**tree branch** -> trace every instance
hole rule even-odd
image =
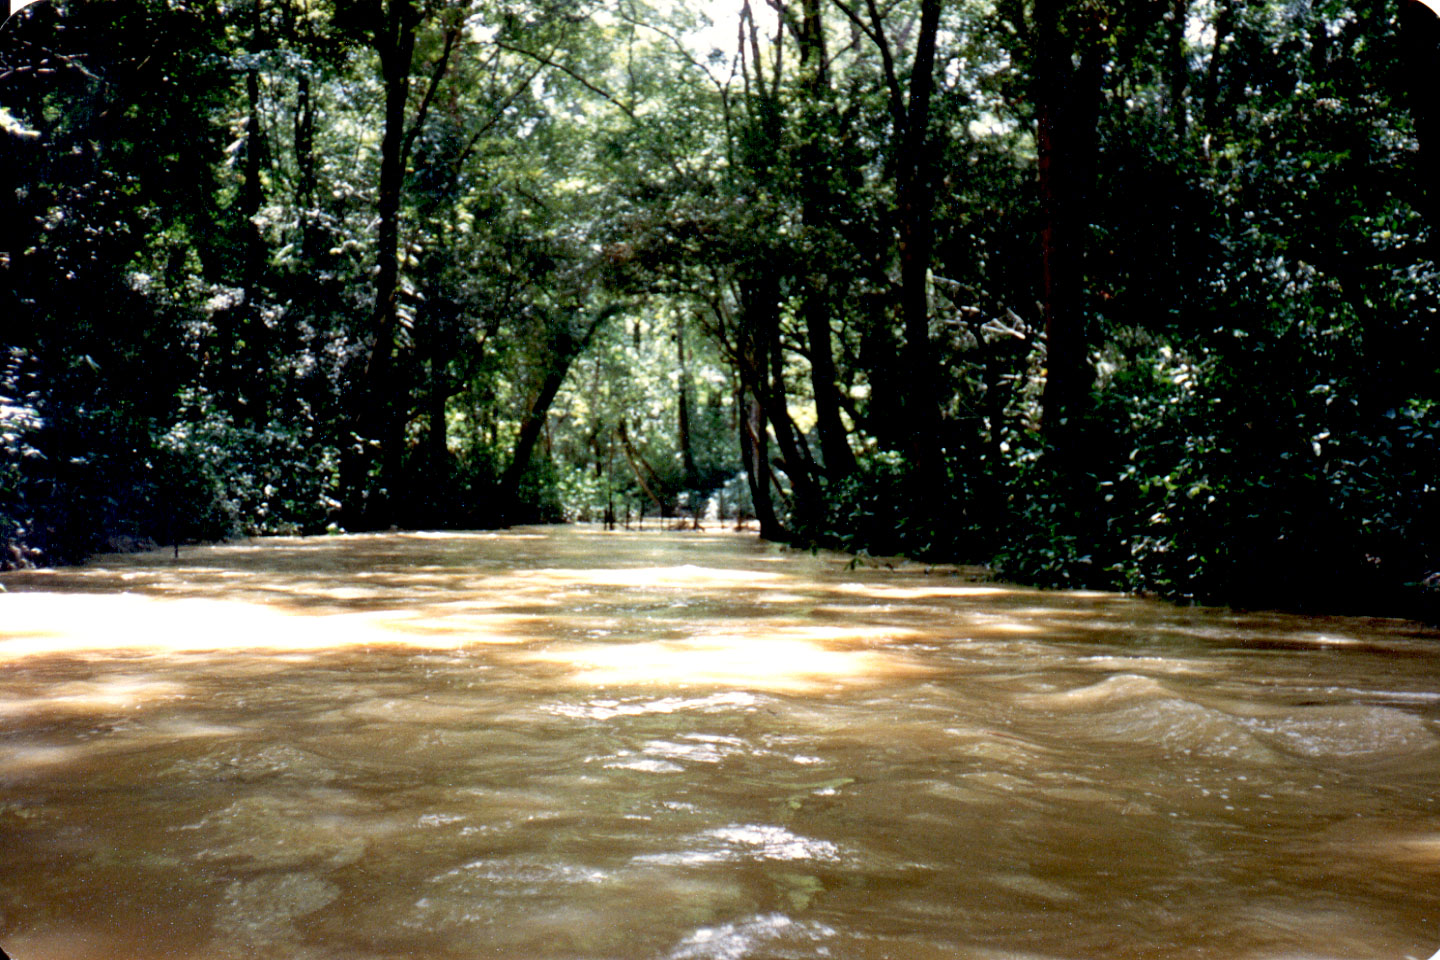
[[[459,27],[452,27],[445,32],[444,46],[438,61],[431,73],[430,80],[417,112],[415,121],[406,133],[402,142],[400,155],[402,168],[405,166],[415,141],[422,130],[440,83],[448,69],[449,59],[458,39]]]
[[[692,55],[682,39],[673,33],[641,20],[633,15],[622,10],[614,13],[617,19],[634,26],[646,29],[658,34],[670,42],[685,61],[695,68],[703,72],[720,93],[724,95],[725,85],[710,71],[709,67]]]
[[[842,0],[831,0],[834,4],[876,47],[881,57],[883,73],[889,97],[890,110],[898,141],[903,140],[906,127],[906,114],[903,91],[899,82],[890,45],[884,33],[883,23],[884,17],[874,0],[866,0],[867,10],[871,21],[868,25],[859,14]]]
[[[532,59],[544,65],[560,71],[570,77],[585,88],[610,103],[631,119],[639,121],[633,107],[627,104],[604,88],[591,81],[572,68],[546,55],[496,39],[495,46]]]
[[[473,133],[453,162],[452,169],[458,172],[478,144],[481,138],[501,120],[505,113],[525,89],[527,89],[545,66],[544,62],[536,61],[535,67],[523,81],[513,88],[510,92]]]

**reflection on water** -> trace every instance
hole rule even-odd
[[[1426,958],[1440,942],[1440,636],[1403,623],[1176,609],[1115,595],[1042,593],[916,569],[849,570],[841,557],[793,553],[737,536],[529,529],[510,533],[276,540],[98,561],[85,569],[7,575],[0,610],[0,944],[18,960],[297,958],[685,958]]]

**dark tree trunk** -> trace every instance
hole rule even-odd
[[[768,456],[768,439],[763,411],[760,403],[748,389],[742,387],[738,393],[741,445],[752,502],[762,538],[773,541],[783,540],[787,537],[775,511],[771,489],[772,479]]]
[[[451,493],[451,463],[448,445],[447,405],[452,392],[452,383],[448,368],[448,337],[453,316],[453,307],[440,299],[432,314],[426,335],[421,341],[425,348],[428,377],[425,401],[426,435],[425,462],[426,466],[423,487],[429,514],[425,522],[432,526],[445,526]]]
[[[1097,43],[1080,40],[1079,67],[1074,65],[1075,45],[1061,31],[1061,16],[1066,0],[1036,0],[1034,98],[1037,117],[1038,186],[1042,217],[1041,230],[1042,301],[1046,330],[1047,372],[1042,404],[1045,430],[1054,452],[1064,463],[1071,463],[1078,452],[1078,424],[1092,380],[1087,355],[1088,342],[1083,269],[1086,238],[1085,203],[1095,167],[1102,60]]]
[[[268,341],[267,332],[259,311],[260,287],[266,260],[266,248],[260,229],[256,222],[263,200],[261,176],[266,150],[260,122],[258,70],[247,71],[246,83],[249,106],[246,127],[245,186],[242,194],[241,211],[245,240],[242,285],[246,291],[246,301],[241,309],[241,337],[245,345],[240,348],[237,367],[242,379],[235,397],[244,399],[237,412],[240,424],[253,425],[265,422],[268,416],[266,393]]]
[[[683,313],[677,317],[676,342],[679,373],[678,398],[678,439],[682,460],[685,488],[693,490],[698,486],[699,473],[694,454],[690,408],[692,388],[686,351]]]
[[[371,357],[368,408],[373,434],[381,442],[381,484],[384,491],[383,510],[391,509],[390,499],[397,495],[403,444],[404,422],[409,411],[409,392],[395,358],[395,337],[398,326],[399,251],[400,208],[405,172],[405,126],[415,34],[409,4],[391,0],[391,18],[394,40],[388,57],[382,54],[382,70],[386,94],[384,131],[381,144],[381,164],[378,203],[377,272],[374,310],[376,337]]]
[[[671,516],[670,503],[670,493],[654,469],[635,446],[629,434],[628,425],[622,418],[616,431],[628,462],[643,494],[655,507],[662,519]]]
[[[382,526],[389,522],[389,499],[396,494],[403,451],[404,422],[409,410],[409,388],[401,382],[395,361],[395,335],[398,324],[399,216],[405,169],[406,117],[417,17],[409,0],[390,0],[375,28],[374,45],[379,56],[385,99],[378,198],[377,267],[369,353],[359,384],[359,407],[352,438],[344,446],[341,467],[347,526],[358,528]],[[379,489],[367,496],[372,450],[378,445],[380,460]]]
[[[897,69],[896,51],[885,27],[886,12],[876,0],[865,0],[866,16],[846,0],[833,0],[837,8],[877,47],[885,80],[893,137],[886,167],[895,185],[897,207],[894,218],[900,274],[898,309],[904,340],[898,358],[892,356],[889,333],[871,329],[866,350],[872,390],[870,425],[882,443],[903,452],[915,470],[915,477],[925,489],[936,491],[943,475],[939,373],[931,358],[930,339],[929,269],[933,250],[933,145],[929,133],[937,40],[944,0],[921,0],[917,29],[907,24],[904,34],[914,29],[914,53],[907,90]]]
[[[826,476],[833,482],[843,479],[854,472],[856,462],[841,415],[837,369],[834,361],[829,302],[822,290],[822,278],[810,278],[802,309],[804,313],[811,360],[811,383],[816,409],[816,424]]]
[[[315,119],[310,76],[302,73],[297,82],[296,111],[294,126],[294,148],[297,170],[295,201],[300,213],[302,263],[313,264],[319,261],[319,239],[315,217],[315,207],[318,182],[314,149]]]
[[[513,517],[519,505],[518,500],[520,485],[548,419],[548,413],[574,361],[587,347],[602,323],[621,310],[622,306],[612,304],[602,309],[588,319],[583,329],[576,335],[566,325],[552,331],[552,344],[549,353],[550,363],[522,420],[521,427],[510,462],[501,477],[498,495],[502,518]]]
[[[798,52],[804,83],[813,95],[829,88],[827,44],[824,29],[821,0],[801,0],[802,17],[798,42]]]
[[[747,277],[742,273],[738,284],[741,302],[731,351],[739,382],[736,392],[737,423],[743,460],[756,518],[763,538],[776,541],[787,539],[788,535],[777,514],[772,494],[773,473],[770,461],[767,419],[769,404],[769,314],[774,311],[779,282],[760,264],[757,276]]]
[[[1418,0],[1400,0],[1401,33],[1405,47],[1405,63],[1400,75],[1404,78],[1403,99],[1407,102],[1415,128],[1419,147],[1415,162],[1417,181],[1417,202],[1429,226],[1428,258],[1440,264],[1440,108],[1435,101],[1435,83],[1440,64],[1440,16]]]
[[[245,291],[245,302],[226,313],[230,329],[224,332],[226,354],[225,395],[232,400],[236,422],[250,427],[267,420],[268,337],[259,308],[261,283],[267,258],[265,242],[256,220],[264,200],[261,174],[268,160],[268,151],[261,122],[259,69],[251,68],[245,74],[247,106],[244,146],[244,181],[239,200],[238,215],[243,238],[240,268],[240,285]],[[266,49],[267,42],[262,31],[260,3],[256,0],[252,7],[251,53]]]
[[[244,281],[247,288],[257,283],[264,270],[266,251],[263,237],[255,221],[264,200],[261,174],[265,164],[267,151],[261,124],[260,109],[259,72],[253,69],[246,74],[248,108],[245,145],[245,182],[241,200],[241,215],[244,219],[245,246],[243,270]]]
[[[832,227],[833,190],[828,172],[824,125],[831,114],[826,42],[820,0],[802,0],[803,20],[798,44],[803,86],[806,92],[801,163],[806,176],[801,215],[807,233],[819,240],[811,244],[808,267],[800,279],[803,286],[801,307],[810,351],[812,392],[816,410],[816,425],[826,475],[832,483],[848,476],[855,470],[855,459],[842,418],[831,325],[831,299],[827,292],[832,278],[825,249]]]
[[[519,507],[518,500],[520,484],[528,467],[547,420],[549,411],[570,368],[571,358],[557,354],[547,370],[538,390],[523,418],[511,460],[501,478],[499,498],[503,512],[502,521],[512,522]]]
[[[939,479],[938,451],[940,424],[937,369],[932,361],[929,332],[929,272],[934,240],[933,218],[932,149],[929,131],[935,52],[942,0],[922,0],[919,34],[911,76],[897,175],[901,285],[901,309],[905,339],[904,355],[907,455],[926,483]]]
[[[766,348],[770,365],[769,381],[765,393],[766,411],[782,453],[785,474],[790,478],[793,500],[794,519],[799,529],[812,536],[818,532],[824,515],[823,502],[814,464],[803,437],[790,415],[784,376],[784,357],[779,338],[779,317],[777,305],[769,330],[770,336]]]
[[[737,358],[743,385],[755,398],[774,433],[794,499],[793,506],[796,521],[807,531],[813,532],[823,512],[819,489],[813,473],[813,465],[806,456],[789,412],[783,374],[784,360],[780,343],[780,275],[767,264],[755,264],[752,276],[742,284],[744,295],[740,323],[740,347]]]
[[[432,356],[430,360],[430,381],[427,402],[427,460],[429,467],[431,489],[443,490],[449,470],[449,458],[446,413],[450,390],[448,378],[444,375],[443,362]]]

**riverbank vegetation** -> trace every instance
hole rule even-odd
[[[1440,423],[1436,331],[1440,130],[1432,95],[1440,24],[1417,0],[1237,3],[1233,0],[726,0],[709,6],[563,0],[40,0],[0,32],[0,535],[7,564],[72,561],[98,549],[239,535],[715,514],[751,516],[767,538],[994,566],[1022,581],[1154,592],[1182,599],[1407,613],[1425,610],[1440,563]]]

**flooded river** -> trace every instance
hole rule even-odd
[[[0,603],[0,945],[17,960],[384,960],[445,958],[723,960],[770,958],[1025,960],[1428,958],[1440,944],[1440,636],[1406,623],[1187,610],[1114,595],[1044,593],[915,569],[847,569],[844,557],[796,553],[730,533],[611,533],[580,528],[498,533],[281,539],[100,560],[85,569],[6,575]]]

